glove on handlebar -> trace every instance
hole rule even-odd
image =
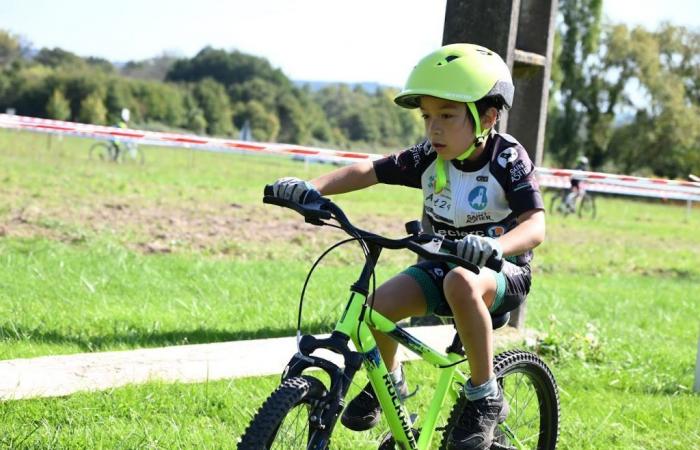
[[[457,241],[457,256],[462,258],[472,263],[480,268],[484,267],[488,259],[493,255],[498,259],[502,258],[503,254],[502,249],[497,240],[491,238],[474,235],[469,235]]]
[[[286,177],[278,180],[272,185],[273,196],[283,200],[287,200],[297,203],[304,204],[320,198],[320,194],[313,185],[312,183],[293,177]]]

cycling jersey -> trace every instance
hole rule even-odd
[[[517,140],[506,134],[491,133],[484,150],[475,161],[453,160],[446,162],[447,184],[440,192],[435,192],[435,166],[440,163],[436,153],[428,140],[412,147],[374,162],[374,169],[379,182],[387,184],[396,184],[422,189],[425,211],[434,231],[450,239],[459,239],[469,234],[474,234],[496,238],[517,226],[516,219],[520,214],[535,209],[545,209],[534,173],[534,167],[527,153]],[[532,251],[510,258],[518,265],[528,264],[532,258]]]

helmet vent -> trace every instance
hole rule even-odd
[[[445,59],[437,63],[438,66],[441,66],[451,62],[452,61],[457,59],[461,56],[457,55],[450,55],[446,57],[445,58]]]

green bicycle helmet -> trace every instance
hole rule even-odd
[[[421,59],[411,72],[404,88],[393,100],[401,107],[412,109],[420,106],[420,98],[425,95],[458,102],[465,103],[474,120],[475,141],[456,159],[463,160],[469,157],[477,147],[484,143],[491,131],[490,129],[482,130],[479,116],[475,103],[485,97],[501,97],[507,109],[512,106],[515,88],[508,67],[499,55],[482,46],[461,43],[444,46]],[[440,192],[447,184],[447,172],[444,161],[439,155],[436,169],[435,192]]]
[[[466,103],[475,102],[485,97],[501,95],[508,109],[513,105],[514,87],[509,69],[499,55],[482,46],[461,43],[447,45],[440,48],[421,59],[411,72],[403,90],[393,100],[400,106],[406,108],[418,108],[420,97],[426,95]]]

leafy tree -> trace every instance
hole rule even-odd
[[[208,78],[212,78],[227,87],[236,84],[243,83],[256,77],[266,80],[279,85],[290,85],[289,81],[280,70],[272,68],[270,64],[266,59],[248,55],[238,51],[229,52],[205,46],[194,58],[177,60],[165,77],[167,81],[182,81],[195,82]]]
[[[149,59],[141,61],[128,61],[121,70],[121,74],[128,77],[146,80],[160,81],[164,81],[168,72],[178,58],[167,53],[163,53],[162,55]]]
[[[230,103],[224,87],[213,79],[209,78],[205,78],[195,84],[192,91],[193,95],[204,114],[207,124],[207,133],[214,135],[232,135],[234,131],[232,120],[232,113]]]
[[[8,66],[15,61],[21,58],[23,52],[22,49],[22,45],[18,36],[12,34],[7,31],[0,29],[0,68]]]
[[[252,135],[254,140],[268,142],[274,142],[277,138],[280,128],[280,122],[276,115],[261,103],[255,100],[252,100],[244,105],[240,110],[235,113],[235,123],[238,128],[243,128],[246,122],[250,124]]]
[[[142,121],[142,111],[132,93],[132,88],[129,81],[114,77],[109,80],[107,84],[105,103],[108,113],[108,121],[112,124],[118,123],[121,119],[121,111],[125,108],[129,109],[131,116],[130,121],[138,123]]]
[[[46,111],[49,118],[60,120],[68,120],[71,115],[70,104],[60,89],[54,89],[54,90],[46,106]]]
[[[34,58],[37,63],[52,67],[58,67],[62,66],[75,68],[79,68],[85,65],[87,63],[81,57],[69,51],[57,47],[52,49],[46,48],[41,49]]]
[[[190,91],[185,96],[184,103],[186,114],[186,122],[185,124],[186,128],[194,132],[194,133],[202,135],[206,133],[207,123],[203,110],[199,106],[196,100]]]
[[[280,132],[278,138],[281,142],[306,144],[310,141],[311,135],[306,121],[305,112],[299,100],[290,92],[281,95],[277,103],[277,112],[280,122]]]
[[[600,42],[602,7],[602,0],[559,0],[559,10],[563,19],[562,28],[558,32],[562,38],[555,40],[559,47],[555,52],[558,58],[556,62],[558,66],[553,72],[555,83],[552,96],[558,107],[551,108],[548,118],[550,130],[547,148],[559,162],[570,167],[578,154],[589,153],[593,167],[598,166],[603,162],[600,155],[590,155],[591,151],[587,136],[598,135],[602,126],[601,121],[609,119],[601,117],[598,99],[600,79],[589,70],[593,57],[599,48]],[[590,112],[590,121],[585,120]]]
[[[171,84],[152,81],[133,80],[132,94],[139,99],[140,107],[140,114],[145,121],[154,121],[176,127],[184,125],[187,115],[184,105],[184,101],[185,93],[183,88]]]
[[[82,100],[80,104],[80,112],[78,118],[79,122],[102,125],[106,124],[107,114],[107,110],[104,104],[102,97],[99,92],[96,91],[91,94]]]
[[[700,34],[666,24],[654,33],[639,27],[630,30],[624,25],[615,26],[610,34],[608,58],[627,70],[628,82],[634,82],[638,87],[637,96],[643,95],[645,101],[640,105],[630,102],[637,111],[632,121],[617,129],[611,146],[616,162],[627,170],[646,170],[665,177],[684,177],[690,172],[700,170],[697,156],[700,139],[700,100],[697,96],[697,87],[700,83],[700,72],[697,67],[700,62]]]

